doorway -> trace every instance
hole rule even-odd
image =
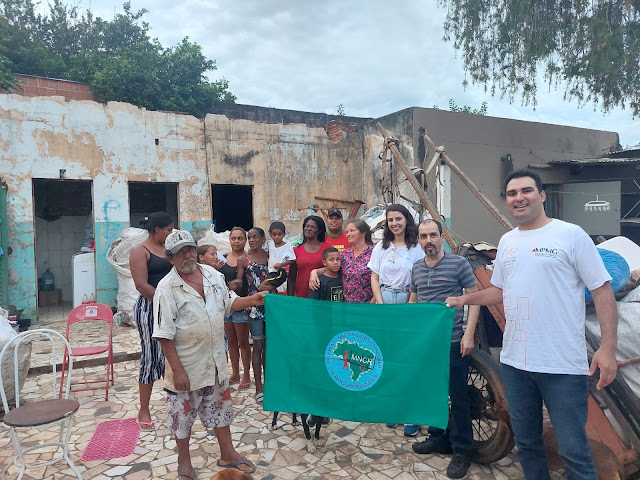
[[[144,182],[129,182],[130,227],[144,228],[145,223],[144,218],[151,213],[156,212],[165,212],[171,216],[174,220],[176,229],[178,227],[178,183]]]
[[[238,185],[212,184],[212,205],[213,223],[217,232],[222,232],[230,230],[235,226],[239,226],[247,230],[253,226],[253,185]]]
[[[83,180],[33,179],[36,274],[38,281],[38,318],[52,320],[66,317],[71,309],[73,298],[73,258],[78,253],[92,251],[93,232],[92,191],[92,182]]]

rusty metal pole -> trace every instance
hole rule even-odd
[[[383,174],[382,183],[382,192],[383,202],[387,203],[386,202],[387,179],[387,151],[388,149],[385,140],[383,152],[381,153],[382,163],[382,176]]]
[[[507,231],[511,230],[515,227],[510,222],[497,208],[478,188],[475,184],[442,150],[439,157],[460,179],[471,191]],[[425,142],[435,150],[436,146],[425,132],[424,137]]]
[[[421,202],[425,207],[433,219],[441,220],[441,216],[436,208],[428,198],[418,182],[410,171],[405,161],[396,145],[392,142],[389,142],[389,138],[387,133],[380,123],[376,123],[379,132],[383,135],[386,147],[391,151],[392,156],[403,172],[409,182],[416,192]],[[453,239],[450,231],[442,221],[442,224],[444,236],[452,251],[455,252],[458,250],[458,245]]]

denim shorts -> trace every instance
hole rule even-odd
[[[400,304],[407,303],[409,298],[409,287],[397,288],[392,288],[385,285],[381,285],[381,291],[384,304]]]
[[[253,318],[249,317],[248,319],[251,336],[254,340],[261,340],[265,339],[265,318]]]
[[[232,312],[230,316],[223,319],[225,323],[229,322],[238,323],[247,323],[248,319],[248,316],[244,310],[240,311],[236,311]]]

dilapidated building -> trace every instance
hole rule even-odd
[[[176,218],[176,227],[191,230],[198,239],[214,222],[221,231],[234,225],[267,227],[272,220],[283,220],[289,229],[298,233],[310,207],[333,199],[363,201],[363,210],[382,201],[382,137],[376,127],[376,120],[400,139],[404,158],[421,168],[433,152],[425,151],[421,138],[423,130],[454,159],[496,205],[503,207],[501,195],[505,161],[515,168],[537,165],[549,185],[599,181],[619,182],[611,191],[623,193],[629,180],[637,176],[636,162],[603,169],[588,165],[578,173],[555,162],[601,157],[619,146],[616,133],[461,114],[431,109],[411,108],[374,120],[224,103],[203,119],[179,113],[148,111],[125,103],[70,100],[60,96],[47,97],[0,94],[0,176],[6,188],[8,234],[1,259],[8,267],[7,277],[1,280],[8,288],[8,302],[33,317],[37,312],[38,280],[47,268],[54,273],[64,301],[71,301],[71,257],[83,244],[87,222],[94,230],[97,301],[114,306],[118,288],[116,274],[106,258],[107,249],[125,227],[140,225],[140,220],[151,211],[165,210]],[[451,185],[450,225],[457,234],[468,240],[497,242],[503,231],[471,194],[454,178]],[[397,171],[393,176],[393,193],[396,200],[417,198]],[[613,214],[619,230],[620,208]]]

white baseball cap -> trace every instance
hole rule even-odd
[[[178,230],[174,229],[167,237],[165,241],[165,249],[173,255],[179,252],[180,249],[186,246],[190,246],[197,247],[197,245],[189,231],[183,230]]]

